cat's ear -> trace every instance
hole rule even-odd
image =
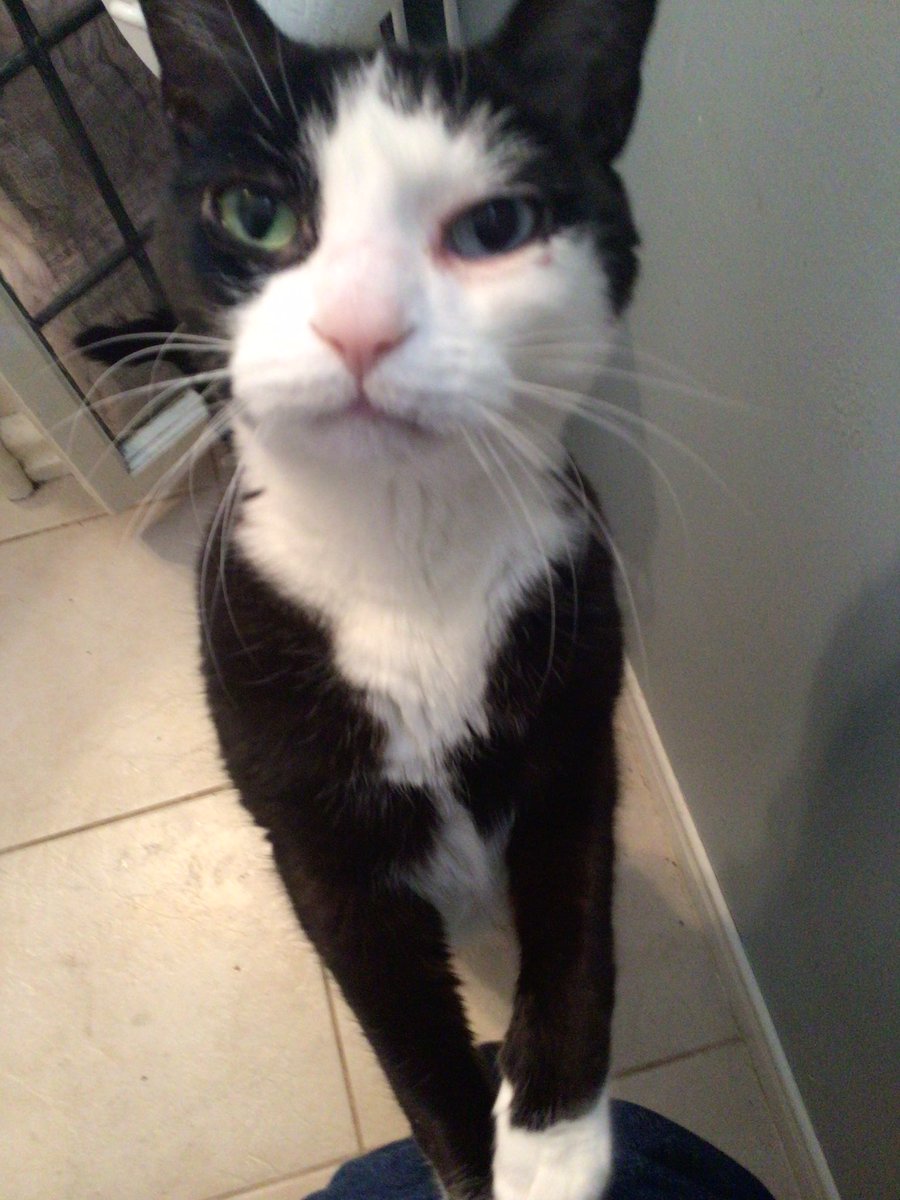
[[[623,149],[633,122],[639,96],[642,55],[655,14],[656,0],[520,0],[490,47],[506,66],[520,77],[532,102],[554,120],[571,127],[593,152],[610,163]]]
[[[209,127],[212,115],[223,108],[235,93],[251,96],[261,91],[264,102],[274,102],[278,30],[255,0],[140,0],[150,37],[160,63],[163,97],[168,116],[177,133],[187,136]]]

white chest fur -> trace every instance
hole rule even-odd
[[[571,522],[550,503],[546,488],[520,479],[518,502],[509,502],[489,478],[473,473],[462,481],[438,462],[429,473],[360,471],[346,477],[332,465],[305,463],[287,472],[253,440],[241,453],[247,488],[262,488],[262,494],[248,503],[238,531],[239,543],[255,565],[283,595],[318,612],[332,633],[336,665],[346,679],[362,692],[373,716],[387,731],[382,770],[389,781],[428,788],[441,819],[441,834],[433,859],[409,882],[440,909],[453,927],[463,925],[494,902],[504,838],[485,843],[453,793],[453,780],[446,767],[448,754],[474,734],[487,732],[486,694],[489,668],[511,618],[527,590],[546,576],[549,561],[559,556],[572,533]]]
[[[486,733],[485,697],[489,667],[512,616],[527,590],[542,579],[572,533],[570,519],[556,510],[543,486],[521,480],[517,508],[484,477],[455,478],[438,463],[428,478],[420,471],[367,472],[358,468],[347,475],[331,466],[308,462],[288,473],[253,442],[242,456],[248,488],[262,488],[262,495],[248,503],[237,536],[252,562],[284,595],[318,612],[332,632],[336,664],[345,678],[363,692],[372,713],[388,732],[382,770],[391,781],[422,786],[443,783],[446,755],[474,733]]]

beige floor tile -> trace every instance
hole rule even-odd
[[[616,1097],[642,1104],[661,1113],[703,1137],[757,1175],[769,1188],[777,1200],[801,1200],[779,1136],[753,1069],[749,1054],[743,1044],[736,1043],[700,1053],[674,1063],[637,1073],[616,1081],[612,1090]]]
[[[480,1042],[502,1041],[509,1023],[513,997],[518,970],[518,951],[515,937],[509,925],[498,924],[483,931],[458,951],[455,958],[469,1020],[476,1038]]]
[[[140,537],[134,527],[146,518],[138,513],[103,518],[0,545],[0,729],[0,846],[10,846],[225,783],[204,703],[198,667],[198,638],[194,602],[193,561],[206,517],[189,498],[166,506]]]
[[[616,1074],[736,1036],[738,1031],[720,981],[706,933],[689,895],[677,860],[668,820],[649,789],[631,731],[621,722],[619,740],[623,792],[617,831],[619,853],[615,912],[618,962],[617,999],[613,1044],[613,1069]]]
[[[5,1142],[0,1165],[3,1200],[123,1200],[200,1200],[245,1189],[350,1156],[357,1145],[320,966],[302,937],[277,881],[266,844],[229,792],[134,817],[0,856],[0,1030],[0,1074]]]
[[[104,512],[102,506],[88,494],[72,475],[47,482],[39,488],[28,498],[21,501],[11,501],[0,495],[0,541],[32,534],[95,516]]]

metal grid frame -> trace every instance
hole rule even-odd
[[[5,6],[22,41],[22,47],[0,64],[0,91],[29,68],[35,68],[67,133],[75,144],[122,238],[122,243],[56,295],[34,316],[28,311],[0,272],[0,281],[29,327],[56,362],[77,394],[83,397],[85,393],[66,368],[42,332],[46,325],[104,281],[127,261],[134,262],[156,303],[166,305],[165,295],[146,251],[146,244],[152,232],[152,223],[139,228],[132,221],[52,61],[50,51],[90,22],[107,13],[102,0],[85,0],[71,13],[57,21],[43,33],[37,27],[24,0],[0,0]],[[411,7],[412,32],[423,40],[444,39],[458,30],[457,6],[446,0],[431,0],[427,4]],[[382,29],[392,39],[395,30]]]
[[[83,397],[83,391],[67,370],[42,332],[45,326],[111,275],[128,260],[133,261],[155,301],[161,305],[166,303],[163,290],[146,251],[146,243],[152,231],[151,223],[138,229],[131,219],[53,63],[50,52],[68,37],[107,11],[100,0],[85,0],[71,13],[56,22],[43,33],[37,28],[24,0],[0,0],[5,6],[22,42],[22,48],[0,64],[0,90],[30,67],[36,69],[58,115],[84,162],[122,238],[122,243],[56,295],[35,315],[30,314],[0,272],[0,281],[29,327],[57,363],[76,393]]]
[[[122,245],[107,255],[81,277],[58,294],[35,317],[29,314],[0,275],[0,280],[13,297],[32,330],[40,336],[42,328],[104,280],[130,258],[134,261],[156,301],[165,304],[164,292],[144,247],[152,232],[152,224],[138,229],[131,220],[51,59],[50,51],[89,22],[106,13],[102,0],[85,0],[72,13],[56,22],[42,35],[33,21],[25,0],[0,0],[5,6],[24,46],[0,65],[0,90],[30,67],[36,68],[55,108],[69,135],[75,143],[123,239]],[[425,7],[421,14],[413,9],[412,19],[424,27],[414,31],[434,38],[437,15],[441,7],[438,3]],[[438,36],[458,31],[456,5],[443,0],[444,27]]]

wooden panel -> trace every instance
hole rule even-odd
[[[0,2],[0,63],[22,48],[21,43],[15,26],[4,5]]]
[[[70,16],[79,9],[83,7],[84,0],[26,0],[28,10],[33,21],[41,33],[45,32],[59,21]]]
[[[0,91],[0,270],[24,306],[34,314],[119,244],[119,234],[90,174],[62,124],[35,69],[29,68]]]
[[[159,84],[126,43],[110,18],[102,15],[65,40],[52,52],[52,60],[132,221],[139,226],[154,218],[157,196],[170,168],[170,142],[162,111]]]

